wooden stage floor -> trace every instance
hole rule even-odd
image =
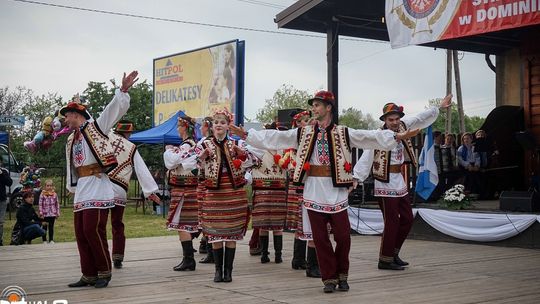
[[[468,303],[540,303],[540,250],[438,242],[407,240],[401,256],[413,265],[405,271],[379,271],[376,266],[380,238],[376,236],[352,236],[349,282],[352,289],[348,292],[338,292],[323,295],[321,279],[305,278],[305,272],[291,269],[290,264],[292,253],[292,234],[286,232],[284,243],[284,264],[261,264],[259,257],[249,257],[247,242],[249,235],[238,245],[232,283],[213,283],[214,264],[198,264],[195,272],[173,272],[172,267],[178,263],[181,250],[176,236],[133,239],[127,239],[127,252],[123,269],[113,271],[113,278],[108,288],[98,289],[91,287],[71,289],[66,286],[80,277],[77,248],[75,243],[40,244],[0,247],[0,291],[9,285],[18,285],[27,292],[31,301],[47,301],[51,304],[53,299],[66,299],[71,303],[245,303],[253,304],[264,303]],[[203,255],[196,253],[196,260],[200,259]]]

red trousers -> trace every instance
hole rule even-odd
[[[401,197],[379,197],[379,203],[384,219],[384,229],[381,241],[380,253],[379,260],[386,262],[392,262],[394,258],[394,255],[398,254],[412,226],[413,220],[413,215],[409,195]]]
[[[350,233],[350,226],[347,209],[336,213],[325,213],[308,210],[308,214],[310,222],[317,255],[318,262],[323,283],[329,280],[346,280],[349,268],[349,255],[351,242]],[[336,245],[335,252],[329,237],[328,229],[327,227],[328,223],[330,224]]]
[[[106,228],[109,209],[85,209],[74,213],[74,225],[77,244],[80,257],[81,270],[83,275],[89,279],[96,278],[107,278],[111,276],[111,261],[109,253],[106,235]]]
[[[249,247],[252,249],[258,248],[259,246],[259,228],[253,228],[253,232],[249,242]]]
[[[112,259],[115,260],[123,261],[125,248],[125,239],[126,241],[124,230],[123,216],[125,207],[119,205],[115,205],[115,207],[111,209],[112,238]]]

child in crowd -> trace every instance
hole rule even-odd
[[[48,242],[50,244],[54,244],[54,225],[55,221],[60,215],[60,211],[57,193],[55,191],[54,185],[52,180],[48,179],[45,183],[45,189],[41,193],[39,200],[39,215],[48,224],[45,228],[46,231],[48,226],[49,241]],[[44,243],[48,243],[47,242],[46,234],[42,238]]]

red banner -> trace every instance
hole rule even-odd
[[[475,35],[521,27],[540,24],[540,0],[386,0],[386,22],[392,47],[399,47],[414,44],[422,44],[435,41]]]
[[[461,2],[452,20],[447,29],[439,40],[442,40],[485,33],[526,26],[531,25],[540,24],[540,0],[474,0],[470,1],[461,1]]]

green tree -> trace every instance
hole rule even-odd
[[[380,122],[374,119],[372,115],[368,113],[364,115],[360,110],[350,107],[350,108],[342,110],[342,112],[339,116],[339,124],[344,125],[351,128],[358,129],[375,129],[380,126]]]
[[[474,116],[470,117],[465,114],[464,115],[465,132],[474,132],[480,129],[485,120],[486,119],[478,116]],[[440,111],[437,119],[432,126],[434,131],[438,131],[445,132],[446,124],[446,119],[447,111]],[[452,120],[451,133],[455,134],[459,134],[459,125],[457,105],[456,103],[452,103],[451,109],[452,113]],[[438,105],[442,99],[432,99],[428,102],[431,106]]]
[[[145,81],[136,83],[129,91],[130,99],[130,107],[127,113],[122,118],[133,122],[137,130],[145,130],[150,128],[152,123],[151,119],[152,113],[152,94],[153,96],[152,86]],[[92,116],[98,117],[99,115],[114,97],[115,86],[108,87],[105,82],[89,82],[87,87],[84,91],[82,97],[85,101],[89,111]]]
[[[264,107],[259,110],[256,115],[256,121],[263,123],[270,123],[274,121],[277,116],[278,110],[285,109],[299,108],[304,109],[308,106],[307,104],[307,100],[312,97],[311,94],[306,91],[297,89],[290,85],[286,85],[284,84],[276,91],[271,99],[266,99]]]
[[[42,128],[42,124],[45,117],[49,116],[54,118],[55,111],[60,109],[62,105],[62,98],[56,93],[49,93],[39,96],[35,95],[32,90],[22,87],[18,87],[12,91],[7,87],[0,89],[0,106],[2,113],[6,113],[12,115],[25,115],[26,123],[24,127],[6,127],[5,129],[10,132],[10,147],[16,158],[24,163],[35,163],[41,166],[50,166],[60,164],[64,162],[62,138],[59,142],[55,142],[50,149],[46,151],[40,150],[36,154],[32,154],[25,150],[23,145],[25,141],[31,141],[34,137]]]
[[[20,115],[20,112],[26,100],[33,98],[33,91],[24,87],[16,87],[15,90],[10,90],[7,86],[0,89],[0,113],[7,115]]]

